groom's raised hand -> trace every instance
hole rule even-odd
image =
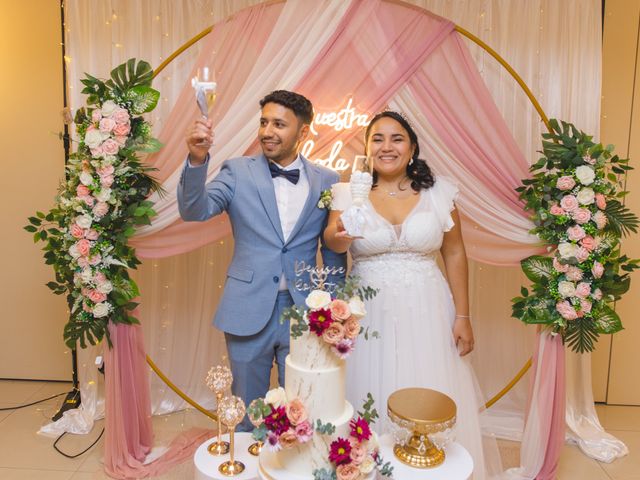
[[[212,145],[214,136],[212,127],[213,127],[211,119],[199,118],[188,128],[186,135],[186,142],[189,152],[189,159],[191,164],[195,166],[200,165],[204,163],[208,152]]]

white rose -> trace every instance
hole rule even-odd
[[[93,308],[93,313],[94,317],[99,318],[101,318],[107,316],[109,312],[109,304],[106,302],[96,304]]]
[[[353,316],[357,319],[361,319],[366,315],[366,311],[364,303],[360,297],[354,296],[349,300],[348,304],[351,312]]]
[[[75,222],[78,226],[84,229],[89,229],[92,223],[92,217],[88,215],[84,214],[86,215],[81,215],[77,217],[76,216]]]
[[[577,245],[570,243],[562,243],[558,245],[558,250],[560,254],[560,256],[564,259],[568,259],[572,257],[575,257],[578,247]]]
[[[565,298],[569,297],[574,296],[575,292],[575,285],[571,282],[565,281],[561,281],[558,285],[558,291],[561,296]]]
[[[100,190],[100,192],[96,195],[96,199],[101,202],[108,202],[110,198],[112,193],[112,189],[108,188],[104,188]]]
[[[287,403],[286,398],[286,393],[283,387],[279,387],[268,391],[265,397],[265,402],[272,405],[276,408],[282,406]]]
[[[102,106],[102,113],[103,117],[109,117],[119,108],[117,104],[111,100],[107,100]]]
[[[306,305],[311,309],[319,309],[327,307],[331,301],[330,293],[320,290],[313,290],[307,297],[305,301]]]
[[[74,243],[69,249],[69,253],[72,257],[72,258],[76,259],[80,257],[80,253],[79,253],[77,248],[77,244]]]
[[[577,177],[581,184],[585,185],[589,185],[594,182],[595,177],[595,173],[592,167],[585,165],[583,165],[576,168],[576,172],[575,173]]]
[[[113,290],[113,286],[111,282],[109,281],[105,281],[97,286],[97,290],[101,293],[108,294]]]
[[[81,279],[85,282],[89,282],[92,280],[93,276],[91,269],[91,268],[87,268],[89,267],[83,269],[80,275]]]
[[[93,178],[90,173],[83,171],[80,175],[79,177],[80,181],[83,185],[88,186],[92,184],[93,182]]]
[[[95,129],[94,130],[90,130],[86,132],[84,141],[87,146],[91,149],[95,149],[101,144],[104,139],[103,134],[99,130]]]
[[[583,205],[588,205],[593,204],[595,199],[595,195],[594,191],[590,188],[583,188],[577,193],[576,197],[579,203]]]
[[[372,472],[376,465],[375,461],[372,457],[368,455],[363,461],[359,467],[360,472],[365,475],[366,475]]]

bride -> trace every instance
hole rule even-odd
[[[379,332],[381,338],[359,343],[347,364],[347,397],[353,405],[360,405],[369,391],[383,410],[389,395],[399,388],[426,387],[445,393],[455,401],[458,407],[456,438],[472,455],[474,462],[474,479],[483,479],[500,470],[500,459],[495,440],[482,437],[479,411],[482,406],[479,388],[467,356],[475,347],[468,298],[468,268],[458,215],[454,202],[458,193],[457,187],[448,179],[434,176],[426,162],[419,158],[419,146],[416,134],[404,117],[394,111],[384,111],[373,117],[365,132],[365,150],[374,163],[374,184],[363,210],[366,220],[361,239],[347,236],[339,217],[351,204],[349,184],[334,184],[332,210],[324,236],[327,246],[340,254],[349,250],[353,259],[353,273],[361,278],[363,284],[379,289],[379,294],[367,303],[367,322],[370,330]],[[442,255],[447,279],[443,275],[436,262],[438,252]]]

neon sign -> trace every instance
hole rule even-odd
[[[349,98],[346,105],[340,110],[336,112],[321,112],[317,113],[310,127],[311,132],[316,138],[319,134],[318,129],[321,127],[329,127],[338,132],[365,127],[369,124],[369,114],[359,113],[352,107],[353,99]],[[337,140],[330,149],[328,158],[317,158],[313,160],[316,163],[340,172],[349,169],[349,163],[346,159],[341,157],[340,153],[344,145],[343,140]],[[311,160],[313,155],[312,151],[315,146],[315,142],[314,138],[310,138],[304,144],[301,151],[302,155]]]

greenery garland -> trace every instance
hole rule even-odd
[[[624,176],[631,168],[626,160],[614,154],[612,144],[605,147],[569,123],[550,120],[552,132],[543,134],[543,156],[530,169],[532,177],[522,180],[522,185],[517,190],[536,227],[530,231],[539,237],[547,247],[552,256],[531,256],[521,261],[522,270],[531,282],[531,291],[522,286],[520,296],[512,299],[512,315],[525,323],[545,325],[561,337],[576,352],[591,352],[599,335],[615,333],[622,329],[622,322],[611,305],[630,289],[629,273],[638,268],[639,260],[630,259],[621,253],[620,238],[638,230],[638,217],[622,204],[621,200],[628,192],[622,188]]]
[[[140,294],[137,286],[127,272],[140,264],[135,251],[128,243],[137,226],[149,224],[155,213],[152,202],[145,200],[154,191],[161,192],[161,187],[148,173],[153,170],[142,163],[138,155],[158,151],[162,145],[151,135],[151,125],[140,116],[156,108],[160,93],[151,87],[153,71],[149,63],[131,59],[111,71],[111,78],[105,81],[87,74],[81,81],[85,87],[81,92],[88,95],[87,106],[79,109],[74,118],[77,135],[77,149],[70,157],[65,169],[66,177],[61,183],[54,207],[48,213],[36,212],[24,229],[33,234],[34,242],[42,241],[45,261],[54,268],[55,280],[46,285],[56,294],[66,296],[70,314],[64,330],[64,342],[72,349],[79,342],[83,349],[87,343],[96,344],[105,336],[109,339],[108,322],[132,324],[140,322],[130,314],[138,306],[134,299]]]

